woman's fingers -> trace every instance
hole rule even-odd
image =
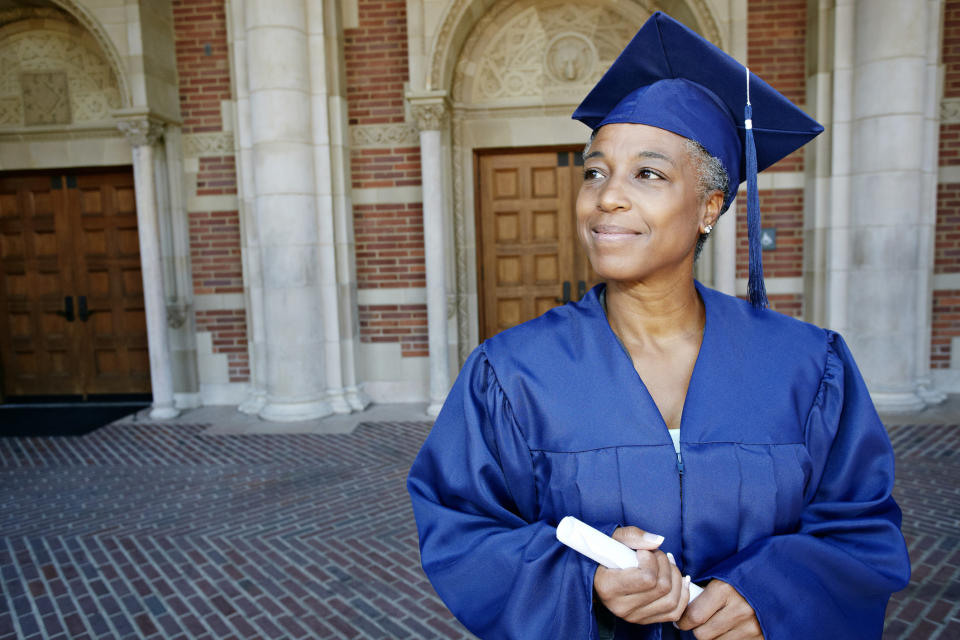
[[[644,531],[636,527],[629,526],[617,528],[613,533],[612,537],[620,542],[633,549],[641,550],[653,550],[658,548],[664,540],[663,536]]]

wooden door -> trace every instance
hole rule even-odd
[[[569,299],[578,299],[584,290],[596,281],[577,239],[575,220],[575,200],[582,178],[582,163],[579,152],[571,149],[526,151],[486,152],[477,154],[477,227],[481,320],[480,324],[481,340],[537,316]]]
[[[148,392],[150,387],[132,172],[126,168],[94,172],[10,174],[0,176],[0,359],[4,396],[71,395]]]

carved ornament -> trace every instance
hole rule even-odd
[[[960,98],[948,98],[942,100],[940,107],[940,122],[943,124],[953,124],[960,123]]]
[[[117,122],[117,126],[127,139],[131,146],[137,147],[146,145],[151,146],[157,142],[162,136],[164,131],[164,126],[161,122],[147,117],[137,118],[122,119]]]
[[[417,127],[407,123],[394,123],[379,125],[355,125],[350,127],[350,133],[351,147],[355,148],[362,147],[391,147],[414,146],[419,144]]]
[[[233,133],[229,132],[216,132],[212,133],[188,134],[182,136],[182,149],[185,157],[202,157],[230,155],[235,153]]]
[[[410,111],[419,131],[437,130],[442,129],[445,125],[449,116],[449,111],[443,99],[430,98],[426,99],[410,98]]]

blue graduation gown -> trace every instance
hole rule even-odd
[[[663,418],[608,323],[595,287],[578,303],[568,304],[485,341],[468,358],[409,474],[408,485],[419,533],[423,568],[441,598],[464,625],[483,639],[597,638],[592,593],[595,563],[555,541],[555,526],[564,515],[573,515],[608,533],[625,524],[666,536],[661,549],[674,553],[681,571],[703,585],[714,577],[733,585],[754,608],[767,640],[828,637],[880,638],[888,596],[908,584],[909,561],[900,528],[901,513],[891,496],[894,474],[892,447],[850,353],[840,335],[749,304],[696,284],[706,310],[704,335],[685,401],[681,425],[682,472]],[[693,638],[669,625],[630,625],[618,619],[616,638]]]

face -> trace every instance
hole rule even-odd
[[[655,127],[637,124],[608,124],[599,129],[584,160],[584,181],[579,192],[576,205],[578,234],[596,273],[603,279],[626,282],[641,281],[692,273],[696,241],[707,224],[713,224],[722,205],[722,196],[717,192],[705,201],[700,194],[698,168],[689,154],[684,137]]]

